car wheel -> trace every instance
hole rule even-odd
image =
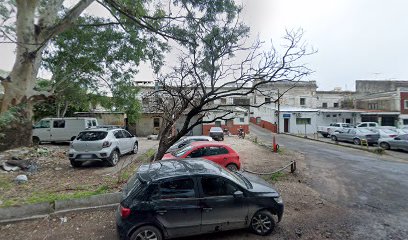
[[[37,137],[33,137],[32,139],[34,147],[35,146],[36,146],[40,144],[41,143],[39,138]]]
[[[238,168],[236,164],[230,163],[232,164],[229,164],[225,167],[231,171],[236,172],[234,171],[238,171]]]
[[[139,143],[135,142],[132,152],[132,154],[137,154],[138,150],[138,144]]]
[[[361,143],[360,139],[357,138],[353,140],[354,144],[357,145],[361,145]]]
[[[332,137],[331,135],[331,139],[334,141],[337,141],[337,137],[333,135]]]
[[[73,136],[72,138],[71,136],[71,141],[74,141],[76,137],[77,136]]]
[[[250,227],[253,232],[259,235],[263,236],[268,235],[273,231],[275,226],[275,222],[272,215],[269,211],[263,210],[258,212],[252,217]]]
[[[390,145],[389,144],[385,142],[381,142],[380,145],[381,148],[388,150],[390,149]]]
[[[162,240],[162,235],[160,231],[156,227],[152,226],[143,226],[139,228],[134,232],[133,233],[130,238],[132,240]]]
[[[117,150],[113,150],[109,158],[108,159],[107,164],[108,162],[108,166],[112,166],[112,167],[116,165],[118,163],[119,159],[119,152]]]
[[[82,162],[81,161],[71,160],[70,161],[70,162],[73,168],[74,166],[74,168],[82,166]]]

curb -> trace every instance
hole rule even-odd
[[[63,200],[57,200],[53,202],[46,203],[42,203],[26,205],[16,207],[0,208],[0,224],[41,218],[48,216],[52,214],[58,214],[79,211],[90,209],[113,208],[120,202],[122,195],[121,191],[114,193],[110,193],[91,196],[86,198]]]

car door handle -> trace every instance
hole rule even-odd
[[[158,213],[159,215],[163,215],[168,212],[166,211],[168,210],[157,210],[156,213]]]
[[[203,208],[202,207],[203,211],[208,212],[212,211],[214,209],[212,208]]]

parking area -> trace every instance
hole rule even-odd
[[[140,158],[148,150],[157,146],[158,142],[141,138],[139,141],[139,149],[138,154],[132,155],[128,154],[121,157],[119,163],[113,167],[107,167],[103,162],[87,162],[78,168],[73,168],[67,156],[69,144],[47,144],[41,145],[37,148],[24,148],[7,151],[1,154],[0,159],[1,163],[11,159],[18,159],[14,161],[25,162],[31,167],[24,170],[11,171],[7,172],[0,168],[0,207],[48,201],[55,199],[60,199],[85,196],[106,192],[112,192],[120,190],[125,177],[121,171],[126,168],[129,164],[144,160]],[[15,180],[18,175],[26,175],[28,180],[23,184],[19,184]]]

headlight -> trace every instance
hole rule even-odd
[[[281,197],[280,195],[279,197],[275,197],[274,199],[278,204],[282,204],[283,202],[282,198]]]

